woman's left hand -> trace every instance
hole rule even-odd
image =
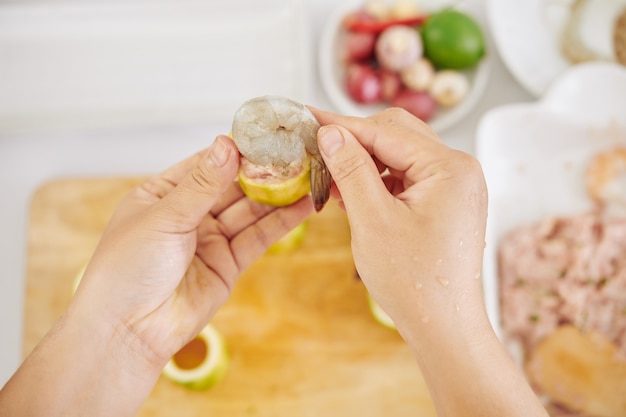
[[[232,140],[225,136],[218,136],[211,148],[184,161],[133,189],[121,203],[112,218],[88,266],[70,309],[106,314],[105,318],[135,338],[133,342],[158,363],[164,364],[173,354],[198,333],[227,299],[239,275],[269,248],[271,244],[298,224],[313,211],[311,200],[307,197],[289,207],[277,208],[253,202],[246,197],[234,181],[239,167],[239,153]]]
[[[239,167],[239,153],[231,139],[220,135],[208,150],[200,153],[136,187],[123,199],[108,225],[67,310],[0,391],[0,415],[64,417],[79,416],[134,416],[151,391],[166,361],[202,329],[228,297],[239,275],[275,241],[313,212],[312,200],[307,197],[288,207],[277,208],[251,202],[234,181]]]

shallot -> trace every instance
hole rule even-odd
[[[425,92],[413,91],[409,90],[405,90],[400,93],[392,100],[391,105],[395,107],[399,107],[403,108],[413,115],[426,122],[432,118],[436,112],[437,104],[431,95]]]
[[[346,91],[352,99],[359,103],[375,103],[380,101],[382,97],[382,89],[381,80],[374,69],[364,64],[354,63],[348,66],[346,74]]]

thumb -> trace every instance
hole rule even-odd
[[[350,217],[359,217],[364,216],[371,217],[372,213],[379,213],[379,206],[389,194],[383,182],[373,159],[362,145],[358,141],[351,132],[341,126],[327,125],[319,129],[318,136],[318,143],[325,162],[338,188],[347,212]]]
[[[159,218],[168,222],[174,227],[176,232],[185,232],[196,228],[209,211],[222,196],[225,191],[233,184],[233,180],[237,174],[239,163],[239,153],[232,140],[224,136],[218,136],[209,149],[178,185],[161,200],[158,209],[161,213]]]

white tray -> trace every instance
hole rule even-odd
[[[626,145],[626,69],[616,64],[604,63],[591,63],[572,67],[559,76],[542,100],[535,103],[508,105],[491,110],[482,118],[477,131],[477,156],[483,167],[489,191],[489,212],[483,273],[486,308],[494,329],[501,337],[499,307],[497,265],[497,252],[499,241],[506,232],[515,226],[538,221],[550,215],[567,215],[579,213],[590,208],[592,204],[585,191],[584,172],[591,157],[600,151],[611,149],[617,145]]]

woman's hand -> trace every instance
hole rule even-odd
[[[302,221],[312,211],[310,199],[304,199],[287,208],[277,208],[253,202],[245,196],[234,180],[238,171],[239,154],[233,142],[225,136],[219,136],[210,149],[173,167],[156,177],[148,180],[130,192],[116,210],[91,260],[75,297],[77,310],[88,304],[91,310],[107,313],[111,322],[130,330],[140,344],[152,352],[157,363],[163,364],[180,348],[198,333],[227,299],[239,275],[269,248],[271,244]]]
[[[209,149],[175,166],[135,188],[122,201],[106,229],[66,313],[40,343],[0,393],[0,415],[33,416],[134,416],[150,392],[167,360],[199,332],[227,299],[239,275],[275,241],[302,221],[314,210],[310,198],[302,199],[290,207],[276,208],[251,202],[234,181],[239,165],[239,153],[229,137],[219,136]]]
[[[487,208],[487,192],[480,165],[472,156],[447,147],[427,125],[403,110],[390,109],[366,119],[344,117],[318,111],[316,115],[324,126],[319,134],[320,146],[348,215],[351,227],[353,252],[357,269],[361,278],[381,306],[394,320],[406,337],[412,337],[409,333],[416,322],[427,329],[438,326],[440,321],[471,321],[482,314],[482,292],[480,279]]]
[[[487,211],[487,190],[480,165],[472,156],[447,147],[426,124],[401,109],[390,109],[366,119],[346,117],[313,109],[323,127],[318,134],[318,143],[337,188],[334,193],[342,200],[350,222],[354,260],[360,276],[374,298],[391,317],[401,334],[413,349],[440,416],[548,416],[522,375],[509,358],[490,327],[483,304],[480,274],[482,262]]]

